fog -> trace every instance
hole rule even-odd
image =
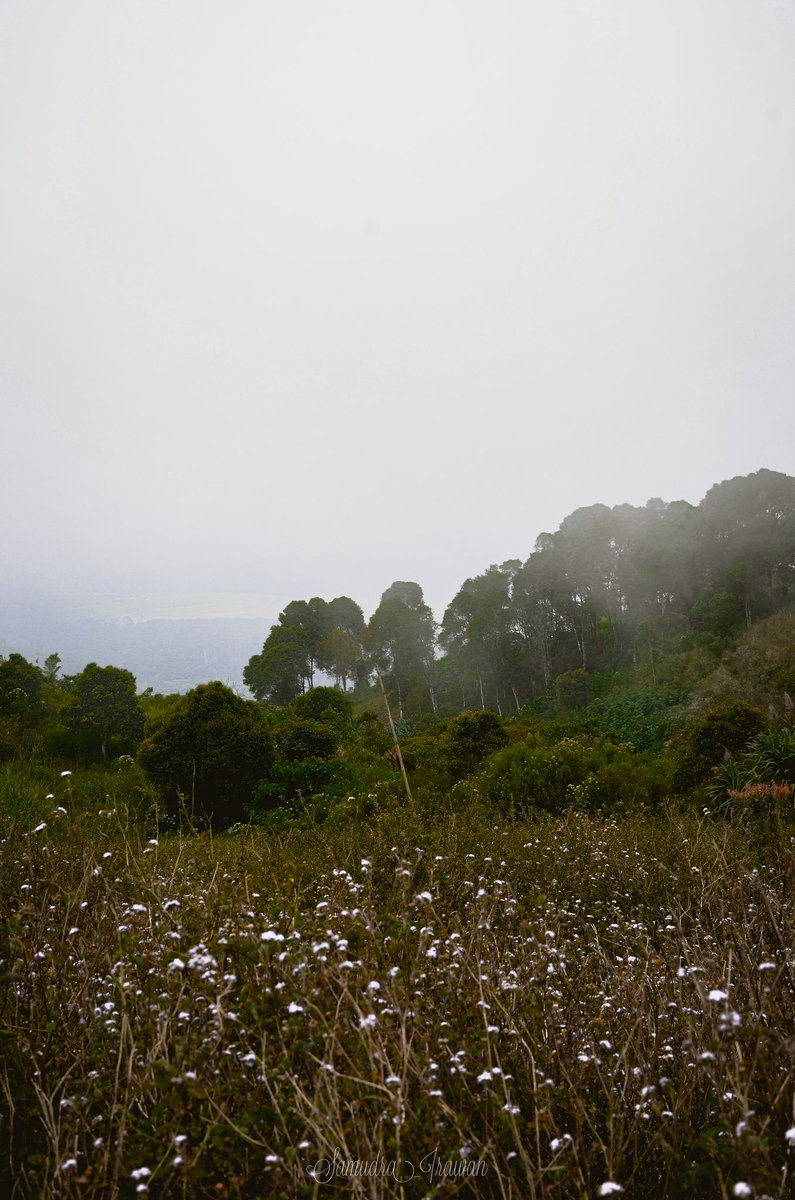
[[[63,592],[265,593],[276,597],[352,595],[370,612],[392,579],[417,579],[439,614],[465,578],[502,559],[527,556],[536,538],[582,504],[701,498],[713,482],[764,467],[792,471],[795,361],[795,7],[777,0],[686,0],[663,5],[627,0],[324,2],[49,2],[4,0],[0,12],[0,390],[3,434],[0,553],[6,585]]]

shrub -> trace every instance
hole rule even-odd
[[[489,710],[465,712],[450,721],[437,743],[450,782],[461,780],[469,775],[488,757],[508,744],[509,738],[502,720],[497,714]]]
[[[285,723],[279,730],[276,736],[276,743],[280,758],[287,762],[296,762],[306,759],[328,759],[335,756],[338,746],[338,741],[333,731],[318,721],[303,720]]]
[[[303,802],[319,797],[340,797],[350,790],[350,774],[343,762],[338,759],[307,758],[299,761],[286,761],[278,763],[272,770],[268,778],[258,783],[246,808],[248,813],[255,816],[264,811],[278,807],[295,808],[296,802]]]
[[[345,726],[352,721],[353,707],[351,700],[335,687],[320,686],[311,689],[294,700],[291,707],[296,716],[302,719],[322,722],[330,725]]]
[[[743,759],[748,761],[758,779],[771,782],[795,784],[795,729],[789,726],[783,726],[778,728],[767,730],[758,735],[749,744]]]
[[[680,793],[687,793],[705,782],[717,765],[729,755],[740,753],[750,740],[765,729],[767,722],[764,712],[742,700],[728,699],[711,706],[706,712],[692,720],[675,736],[673,749],[674,758],[673,786]]]
[[[586,708],[592,699],[592,685],[588,672],[581,668],[577,668],[564,673],[558,676],[555,682],[556,711],[564,713],[576,711]]]
[[[717,805],[718,811],[727,812],[738,805],[742,807],[768,807],[791,796],[795,782],[795,730],[787,726],[762,732],[749,742],[744,752],[735,759],[729,760],[716,769],[706,788],[706,793],[711,802]]]
[[[684,701],[684,694],[674,689],[642,688],[631,692],[597,701],[590,707],[589,712],[599,716],[606,731],[619,742],[632,744],[639,750],[660,751],[681,720],[681,707]]]
[[[257,782],[270,773],[274,757],[273,742],[261,710],[256,704],[244,700],[218,681],[196,687],[164,714],[139,749],[139,762],[173,810],[178,807],[180,795],[186,799],[199,819],[226,826],[243,818]]]
[[[577,769],[568,757],[558,752],[558,748],[532,747],[523,742],[502,749],[489,760],[479,778],[481,789],[486,798],[505,810],[514,809],[520,811],[533,808],[555,813],[565,807],[567,790],[570,785],[582,782],[586,772]]]
[[[518,810],[534,809],[558,813],[571,806],[589,811],[608,809],[658,801],[664,792],[664,774],[654,759],[634,753],[631,747],[581,735],[565,739],[552,746],[541,746],[519,743],[508,747],[492,757],[485,765],[478,779],[483,795],[501,807]]]

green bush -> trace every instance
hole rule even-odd
[[[284,723],[276,735],[276,744],[280,758],[286,762],[298,762],[305,759],[328,759],[334,757],[338,748],[338,739],[330,728],[317,721],[304,720]]]
[[[218,681],[191,690],[157,722],[139,749],[139,760],[147,775],[158,788],[172,811],[177,810],[182,797],[197,819],[224,826],[243,819],[257,782],[270,773],[274,758],[273,741],[261,710],[255,703],[245,701]]]
[[[560,751],[560,747],[537,747],[521,743],[506,747],[490,758],[477,780],[483,795],[490,801],[504,810],[540,809],[549,812],[557,812],[566,807],[568,786],[583,782],[586,772],[580,764],[572,761],[572,756]]]
[[[748,759],[757,777],[762,781],[795,784],[795,730],[790,726],[781,726],[761,733],[750,742],[743,759]]]
[[[353,708],[351,700],[336,687],[319,686],[311,689],[294,700],[291,706],[296,716],[304,720],[319,721],[333,726],[344,727],[352,722]]]
[[[591,704],[589,713],[599,716],[605,730],[618,742],[633,744],[637,750],[660,751],[681,721],[684,693],[674,689],[643,688],[613,697],[608,696]]]
[[[351,788],[351,775],[344,762],[338,759],[307,758],[299,761],[284,761],[277,764],[267,778],[258,783],[246,808],[249,815],[256,815],[264,810],[280,807],[292,808],[297,802],[304,802],[317,797],[334,798],[346,794]]]
[[[702,785],[725,758],[743,751],[750,740],[765,729],[768,721],[762,711],[742,700],[728,699],[711,706],[707,711],[686,724],[675,737],[672,749],[674,762],[673,786],[678,793],[685,794]]]
[[[467,777],[488,757],[508,744],[509,737],[502,719],[489,709],[475,712],[465,712],[451,720],[437,740],[437,752],[441,756],[449,782],[455,782]]]
[[[391,734],[387,731],[378,715],[372,709],[366,709],[356,719],[354,725],[356,742],[362,748],[382,755],[387,752],[392,744]]]
[[[662,768],[653,757],[635,753],[631,747],[581,735],[547,746],[516,743],[497,753],[486,763],[477,780],[483,796],[502,808],[520,812],[529,809],[558,813],[571,806],[589,811],[621,808],[658,801],[664,793],[665,779]]]
[[[789,800],[795,786],[795,731],[787,725],[776,729],[766,730],[751,740],[739,756],[721,764],[714,772],[706,787],[706,794],[719,812],[727,812],[736,808],[770,809],[778,802]]]

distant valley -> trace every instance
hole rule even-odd
[[[70,674],[79,671],[90,661],[127,668],[134,674],[140,691],[150,687],[156,692],[184,692],[201,683],[218,679],[245,695],[250,695],[243,682],[243,669],[250,657],[260,649],[270,626],[278,614],[279,597],[264,597],[259,604],[256,598],[210,596],[100,598],[47,601],[40,597],[0,594],[0,657],[15,651],[40,664],[55,651],[61,656],[63,673]],[[182,614],[210,614],[215,611],[250,613],[261,609],[263,615],[218,616]]]

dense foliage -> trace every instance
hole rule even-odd
[[[699,505],[651,499],[644,507],[595,505],[572,512],[554,534],[541,533],[530,556],[495,565],[464,583],[447,608],[438,631],[418,583],[392,583],[366,625],[358,606],[350,599],[295,601],[286,607],[258,655],[251,658],[245,678],[256,696],[285,704],[313,684],[316,669],[324,669],[361,699],[368,693],[373,671],[379,669],[397,713],[416,721],[478,708],[518,713],[528,704],[546,703],[560,711],[577,711],[598,698],[598,676],[632,669],[653,687],[680,685],[688,654],[700,675],[758,621],[772,616],[795,600],[795,479],[778,472],[764,470],[715,485]],[[335,629],[346,636],[346,670],[329,655],[328,638]],[[782,687],[792,687],[795,671],[790,655],[779,675]]]
[[[273,741],[263,715],[257,706],[243,700],[219,682],[196,687],[156,721],[139,750],[139,760],[150,779],[157,785],[166,801],[175,809],[186,808],[193,818],[216,820],[223,824],[244,818],[256,784],[268,774],[274,759]]]

